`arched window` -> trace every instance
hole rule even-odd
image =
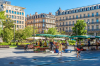
[[[96,6],[94,6],[94,9],[96,9]]]

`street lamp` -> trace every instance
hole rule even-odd
[[[87,36],[88,34],[88,26],[89,22],[87,22]]]
[[[14,26],[14,43],[15,41],[15,24]]]

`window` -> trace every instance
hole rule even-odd
[[[76,9],[75,12],[76,14]]]
[[[90,28],[90,26],[88,26],[88,31]]]
[[[19,26],[20,25],[17,25],[17,29]]]
[[[67,26],[67,21],[66,24]]]
[[[23,11],[22,14],[23,15],[24,15]]]
[[[16,14],[16,11],[13,13]]]
[[[19,23],[17,20],[17,25]]]
[[[8,14],[7,17],[8,19]]]
[[[78,10],[77,11],[78,13]]]
[[[12,15],[14,12],[15,11],[12,11]]]
[[[69,10],[68,13],[69,15]]]
[[[92,19],[92,23],[94,23],[94,19]]]
[[[61,16],[60,19],[61,21]]]
[[[21,11],[20,14],[21,16]]]
[[[71,21],[69,21],[69,25],[71,25]]]
[[[9,10],[9,13],[11,13],[11,10]]]
[[[6,13],[8,13],[8,10],[6,10]]]
[[[97,8],[98,10],[98,5],[96,6]]]
[[[84,11],[84,9],[81,10]]]
[[[17,15],[19,15],[19,12],[17,12]]]
[[[84,10],[85,12],[85,7]]]
[[[66,26],[66,31],[68,31],[67,27]]]
[[[94,28],[94,26],[92,26],[92,31]]]
[[[88,12],[88,17],[90,17],[90,14]]]
[[[77,11],[80,12],[80,9]]]
[[[96,12],[96,16],[98,16],[98,12]]]
[[[64,32],[64,27],[63,30]]]
[[[61,27],[61,22],[60,25]]]
[[[16,20],[14,20],[14,23],[16,23]]]
[[[96,29],[99,29],[99,27],[100,26],[96,25]]]
[[[61,32],[61,27],[60,30]]]
[[[74,22],[73,20],[73,24],[74,26]]]
[[[90,10],[92,10],[92,7],[90,7]]]
[[[86,12],[88,10],[86,7]]]
[[[94,6],[94,9],[96,9],[96,6]]]
[[[99,22],[98,18],[96,18],[96,22]]]
[[[44,18],[43,21],[44,22],[45,22]]]
[[[63,24],[64,26],[64,21]]]
[[[74,20],[74,15],[73,18]]]
[[[85,15],[84,13],[84,17],[85,19]]]
[[[74,9],[73,12],[74,14]]]
[[[76,15],[76,19],[78,19],[78,15]]]
[[[89,11],[89,6],[88,9]]]
[[[70,26],[69,29],[70,30],[71,30]]]
[[[94,9],[93,5],[92,7],[92,11]]]
[[[71,19],[71,16],[69,16],[69,19]]]
[[[92,17],[94,17],[94,13],[92,13]]]
[[[88,22],[90,22],[89,18],[87,21]]]
[[[44,18],[44,15],[43,16]]]
[[[15,18],[16,20],[16,15]]]
[[[12,14],[12,20],[14,18]]]
[[[81,15],[80,13],[80,17],[81,19]]]

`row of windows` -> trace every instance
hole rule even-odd
[[[20,15],[24,15],[24,13],[23,12],[19,12],[8,10],[6,10],[6,13],[8,13],[12,14],[10,13]]]
[[[64,31],[72,30],[72,28],[70,26],[68,30],[67,26],[66,28],[60,28],[60,32],[61,31],[63,30]],[[99,29],[99,25],[96,25],[96,29]],[[91,27],[93,28],[91,29],[95,29],[93,25]],[[88,31],[90,28],[90,26],[88,26]]]
[[[17,28],[24,28],[24,26],[22,25],[17,25]]]
[[[74,13],[87,11],[92,10],[94,10],[100,8],[100,4],[99,6],[97,5],[98,6],[94,6],[88,7],[86,9],[86,7],[78,9],[65,12],[62,12],[58,11],[58,14],[55,15],[61,15]]]
[[[63,22],[63,24],[62,23],[61,21],[60,24],[61,25],[66,25],[64,24],[66,23],[67,26],[68,24],[68,22],[67,22]],[[69,25],[72,24],[74,25],[75,22],[73,20],[71,24],[71,21],[69,21]],[[99,19],[97,17],[95,22],[99,22]],[[87,22],[91,23],[90,22],[90,19],[87,19]],[[94,23],[94,19],[91,19],[92,23]],[[58,24],[57,25],[58,27]],[[86,22],[86,21],[85,21],[85,22]]]
[[[24,21],[17,21],[17,24],[24,24]],[[14,23],[16,23],[16,20],[14,20]]]
[[[76,20],[77,19],[79,18],[83,18],[82,17],[81,13],[80,16],[76,15]],[[94,17],[94,13],[93,12],[91,16],[88,12],[88,17],[92,16],[93,17]],[[74,17],[69,16],[69,19],[73,19],[72,18],[74,19],[75,17],[73,16]],[[96,12],[96,16],[99,16],[99,14],[100,13]],[[85,19],[86,15],[86,14],[84,14],[83,16]],[[65,18],[63,16],[63,19],[61,19],[61,16],[60,19],[61,20],[64,20]],[[66,17],[66,18],[67,21],[68,17]],[[57,21],[57,18],[56,19]]]
[[[8,16],[7,14],[7,18],[17,19],[21,19],[24,20],[24,17],[18,16],[10,15]]]

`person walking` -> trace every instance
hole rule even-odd
[[[66,49],[68,49],[68,45],[69,45],[68,41],[66,39],[65,48]]]
[[[90,44],[90,40],[88,40],[88,49],[89,51]]]
[[[50,49],[52,52],[53,48],[53,43],[50,39]]]
[[[59,49],[58,54],[58,56],[61,51],[61,57],[62,55],[62,44],[60,42],[59,47],[58,51]]]

